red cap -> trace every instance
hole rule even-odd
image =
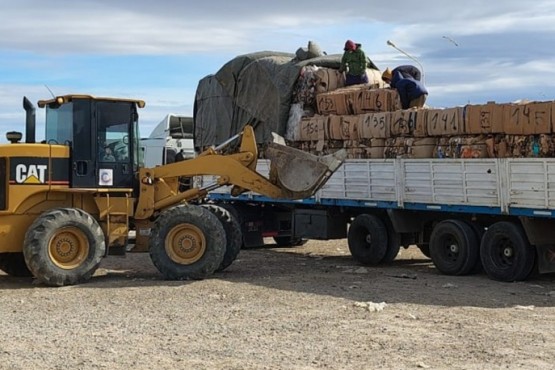
[[[351,40],[347,40],[345,44],[344,49],[345,51],[349,50],[354,51],[356,50],[356,43]]]

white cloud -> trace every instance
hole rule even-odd
[[[202,68],[209,60],[261,50],[293,52],[310,40],[318,42],[323,49],[331,53],[340,52],[345,39],[352,38],[363,43],[365,51],[380,68],[413,62],[385,44],[388,38],[422,62],[430,90],[429,102],[436,105],[463,104],[469,100],[478,101],[547,97],[552,99],[555,93],[554,51],[549,47],[555,35],[555,3],[546,0],[525,3],[521,1],[486,2],[481,0],[458,2],[423,0],[416,5],[413,1],[359,2],[354,6],[344,5],[335,0],[299,1],[284,0],[268,2],[254,1],[205,0],[201,2],[128,0],[84,0],[68,4],[67,0],[51,0],[47,4],[33,0],[22,0],[3,4],[0,14],[0,72],[18,70],[22,80],[18,81],[7,72],[0,74],[0,133],[23,123],[24,115],[20,98],[27,94],[33,102],[48,95],[45,82],[57,93],[80,92],[102,95],[135,97],[147,100],[147,107],[142,111],[143,135],[168,113],[191,113],[196,84],[204,75],[191,75],[178,86],[149,79],[148,70],[131,81],[146,81],[143,89],[128,85],[128,75],[114,76],[112,84],[91,80],[89,70],[67,56],[84,59],[106,55],[140,57],[144,55],[158,56],[189,55],[198,56],[198,73],[214,73],[217,68],[207,70]],[[445,34],[457,41],[458,47],[444,39]],[[170,73],[181,75],[185,72],[174,66]],[[105,68],[99,62],[97,69]],[[1,58],[3,53],[11,59]]]

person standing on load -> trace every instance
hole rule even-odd
[[[388,68],[383,72],[382,77],[383,81],[387,83],[398,91],[401,101],[402,109],[406,109],[414,107],[423,107],[426,101],[428,95],[428,91],[424,85],[420,80],[421,73],[415,66],[399,66],[392,71]]]
[[[368,77],[366,73],[367,59],[365,54],[361,47],[361,44],[356,43],[351,40],[347,40],[344,47],[344,53],[342,57],[339,72],[345,72],[346,76],[345,86],[348,86],[358,84],[363,84],[368,83]]]

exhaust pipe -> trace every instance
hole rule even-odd
[[[30,100],[28,100],[26,96],[23,99],[23,108],[25,109],[26,113],[25,139],[25,143],[35,143],[36,119],[35,107],[33,105]]]

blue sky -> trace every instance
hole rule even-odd
[[[358,1],[350,5],[334,0],[302,1],[206,0],[199,2],[171,0],[148,1],[140,0],[83,0],[77,1],[51,0],[47,3],[34,0],[0,1],[0,141],[5,141],[4,132],[24,127],[23,95],[35,102],[50,96],[47,86],[57,95],[73,93],[145,99],[147,104],[140,117],[142,135],[146,136],[167,113],[191,114],[196,87],[200,79],[215,72],[225,63],[237,55],[264,50],[294,53],[300,47],[306,47],[309,40],[316,42],[327,54],[341,53],[346,38],[361,43],[366,53],[380,69],[413,62],[404,55],[386,44],[387,40],[419,60],[424,68],[425,80],[430,93],[427,103],[436,108],[491,101],[508,102],[522,99],[546,101],[555,99],[555,3],[545,0],[530,2],[508,0],[501,2],[467,0],[463,2],[431,1]],[[42,116],[40,109],[37,113],[39,139],[43,136]]]

